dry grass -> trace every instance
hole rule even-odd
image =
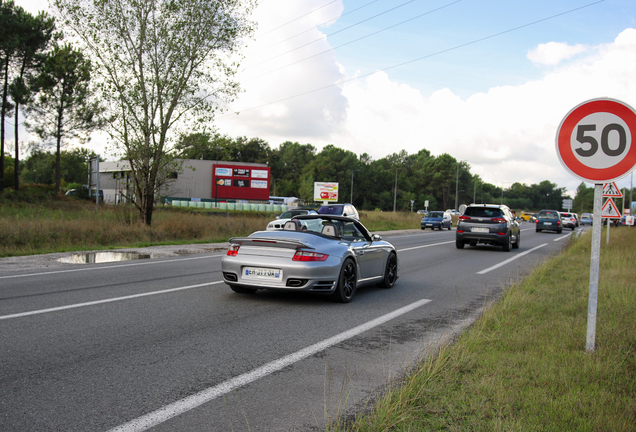
[[[4,203],[0,209],[0,257],[78,250],[169,244],[225,242],[232,236],[243,235],[263,228],[268,220],[266,216],[251,216],[238,212],[231,215],[169,210],[159,210],[155,213],[152,227],[148,227],[138,222],[138,214],[135,209],[128,207],[105,207],[82,201],[61,202],[52,201],[44,204]]]
[[[371,231],[384,231],[404,229],[419,229],[422,216],[415,213],[405,212],[389,212],[372,211],[368,212],[361,212],[360,219],[363,224]]]
[[[46,199],[35,202],[0,200],[0,257],[56,252],[126,247],[135,247],[162,244],[208,243],[224,242],[234,236],[243,236],[265,228],[267,222],[274,219],[275,214],[235,211],[224,212],[185,208],[158,208],[154,214],[152,228],[139,223],[138,213],[133,207],[117,206],[96,206],[90,202],[80,200]],[[367,212],[362,216],[362,220],[368,228],[374,231],[411,228],[419,228],[420,216],[411,213]]]

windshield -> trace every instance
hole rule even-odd
[[[363,232],[363,229],[359,229],[355,223],[350,221],[329,220],[325,219],[318,218],[314,219],[294,219],[286,224],[284,230],[296,230],[292,223],[296,223],[298,227],[298,231],[305,232],[311,232],[339,238],[349,241],[368,241]]]
[[[444,213],[443,212],[439,212],[435,211],[434,212],[430,212],[427,217],[432,218],[443,218]]]
[[[548,211],[546,212],[540,212],[539,214],[539,218],[544,219],[558,219],[559,217],[557,212],[553,211]]]
[[[323,206],[318,209],[318,213],[321,214],[337,215],[341,215],[343,211],[343,206],[338,206],[335,205],[331,206]]]
[[[280,215],[280,219],[289,219],[293,217],[294,216],[307,214],[310,212],[307,210],[290,210],[286,211]]]

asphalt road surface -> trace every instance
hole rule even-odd
[[[76,265],[50,269],[0,270],[0,430],[5,431],[243,431],[298,431],[323,430],[326,422],[365,409],[391,382],[441,341],[450,338],[475,319],[481,310],[499,295],[503,287],[528,275],[534,266],[557,253],[568,243],[572,233],[536,233],[532,224],[522,223],[521,247],[510,252],[487,246],[454,248],[455,231],[421,231],[383,236],[398,248],[400,277],[393,289],[360,288],[351,304],[338,304],[318,295],[260,291],[254,295],[235,294],[221,281],[219,252],[116,263]]]

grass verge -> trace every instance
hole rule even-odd
[[[275,218],[275,214],[258,212],[224,211],[189,208],[157,208],[153,216],[153,223],[150,228],[140,223],[137,210],[127,206],[96,206],[91,202],[60,197],[43,196],[33,200],[0,198],[0,257],[27,255],[44,253],[147,246],[151,245],[224,242],[234,236],[244,236],[256,231],[265,229],[267,223]],[[360,216],[363,222],[371,231],[414,228],[419,228],[420,216],[410,213],[368,212]]]
[[[611,231],[610,244],[602,246],[596,341],[595,353],[585,352],[587,321],[591,233],[573,241],[563,253],[542,265],[521,283],[506,290],[502,298],[452,344],[441,347],[435,355],[427,359],[395,388],[378,400],[372,412],[346,422],[332,425],[329,430],[371,431],[636,431],[636,229],[621,227]]]

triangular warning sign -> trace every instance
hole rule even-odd
[[[621,218],[621,214],[617,207],[612,198],[609,198],[605,203],[602,208],[602,210],[601,214],[603,218]]]
[[[615,197],[620,198],[623,196],[620,190],[617,186],[615,182],[610,182],[612,183],[605,183],[603,187],[603,197]]]

